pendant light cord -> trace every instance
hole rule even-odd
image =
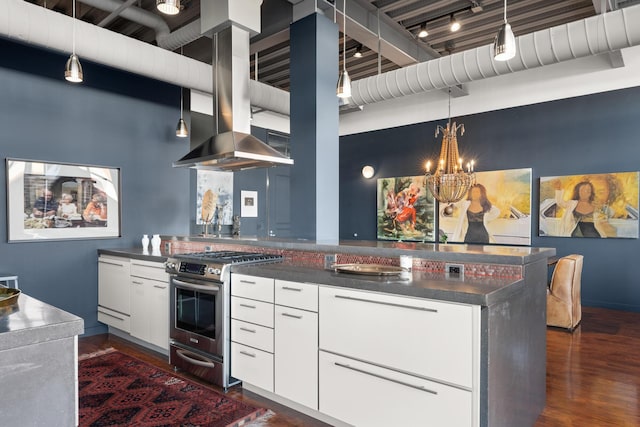
[[[72,52],[75,56],[75,38],[76,10],[76,0],[73,0],[72,5],[73,22],[72,25]]]
[[[180,100],[180,118],[182,121],[183,117],[183,87],[181,87],[180,95],[181,93]],[[183,46],[181,46],[180,49],[180,55],[183,56]]]
[[[504,0],[504,22],[506,25],[507,21],[507,0]]]
[[[346,71],[346,1],[348,0],[344,0],[343,7],[343,71]]]

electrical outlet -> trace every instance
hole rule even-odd
[[[325,254],[324,259],[324,268],[328,270],[333,269],[333,266],[336,262],[336,254]]]
[[[462,264],[458,264],[446,263],[445,266],[445,272],[447,275],[456,276],[463,276],[464,274],[464,265]]]
[[[212,247],[213,246],[205,246],[204,249],[205,252],[209,252],[213,250]]]

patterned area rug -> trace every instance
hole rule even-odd
[[[78,376],[79,384],[79,412],[80,426],[139,426],[143,427],[172,426],[197,427],[236,427],[245,426],[268,412],[232,399],[206,387],[172,375],[165,371],[117,351],[111,350],[80,357]]]

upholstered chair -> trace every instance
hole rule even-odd
[[[552,277],[550,285],[547,291],[547,325],[573,330],[578,325],[581,320],[581,276],[583,264],[583,255],[572,254],[559,259],[555,267]]]

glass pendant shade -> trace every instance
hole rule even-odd
[[[176,129],[176,136],[181,138],[188,137],[189,133],[188,134],[188,129],[186,123],[183,119],[182,117],[181,117],[178,122]]]
[[[157,9],[161,12],[168,15],[177,15],[180,11],[180,0],[157,0],[156,5]]]
[[[82,67],[79,60],[78,56],[74,53],[72,53],[66,63],[65,72],[65,78],[66,80],[74,83],[78,83],[83,81],[83,74]]]
[[[500,29],[494,41],[494,59],[498,61],[506,61],[514,57],[516,53],[515,37],[510,25],[506,21]]]
[[[341,74],[340,74],[337,87],[336,93],[338,97],[343,98],[347,98],[351,97],[351,81],[348,73],[345,68]]]

